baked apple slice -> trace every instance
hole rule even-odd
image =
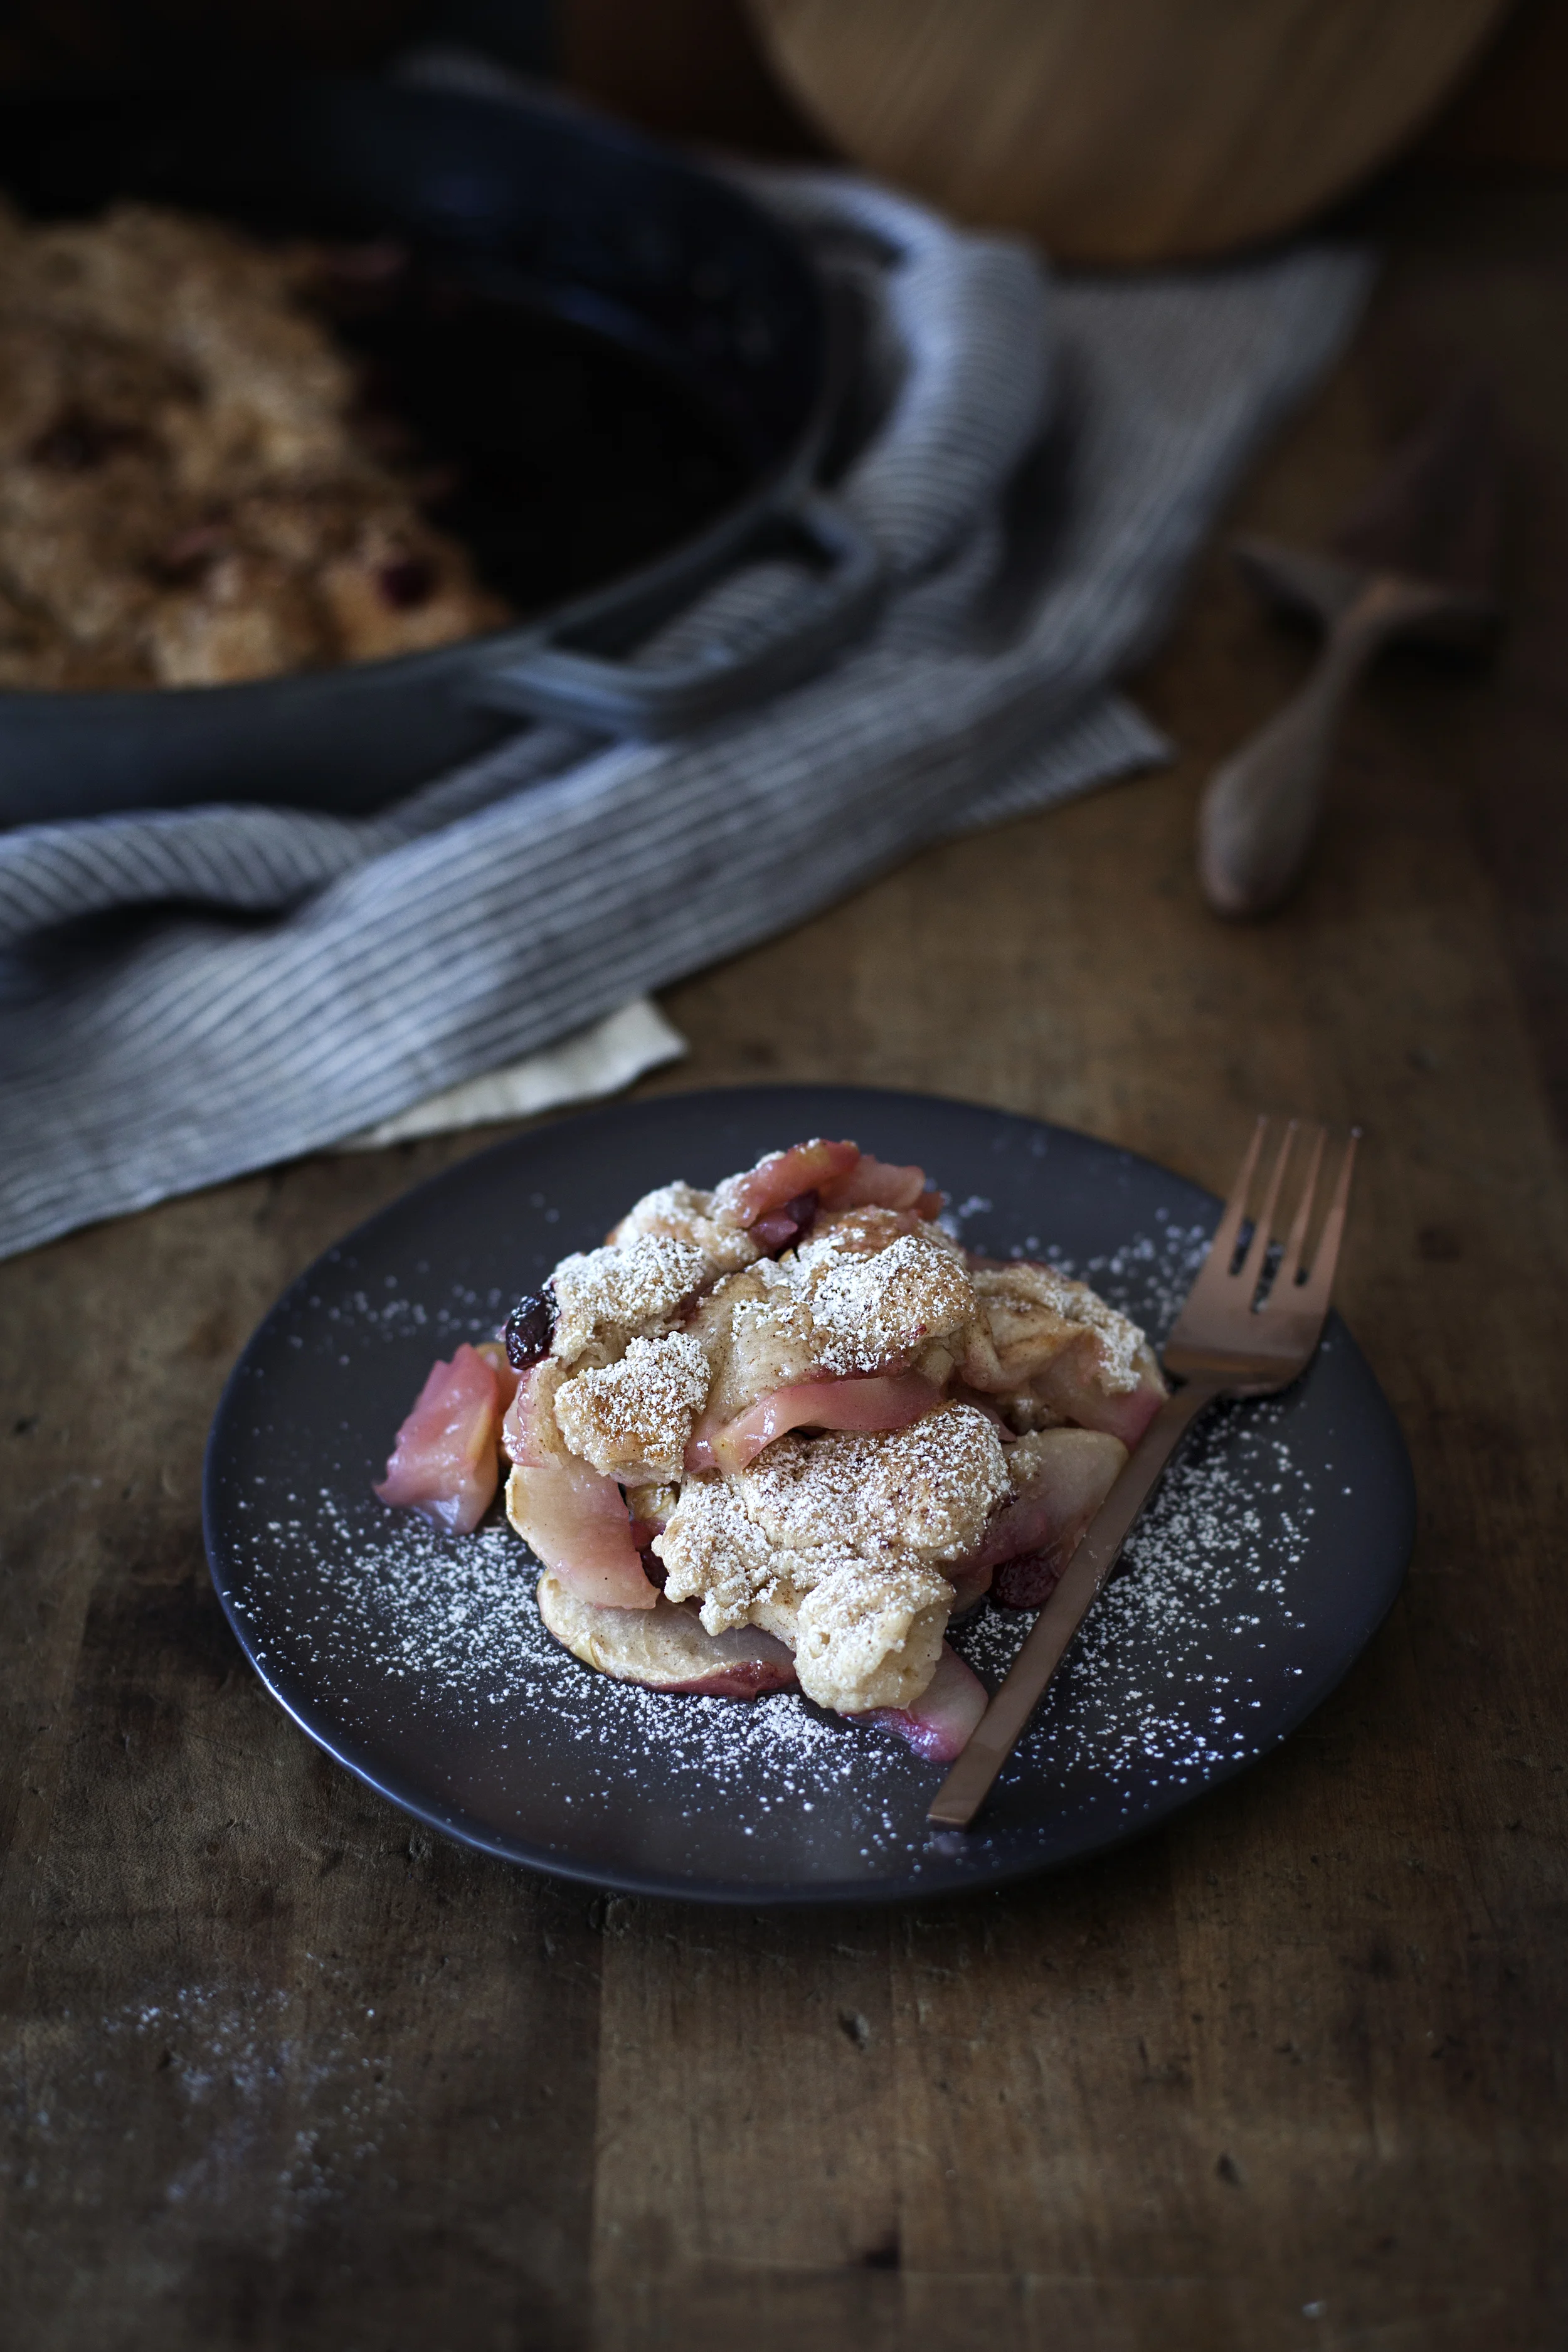
[[[942,1391],[918,1374],[907,1372],[895,1375],[852,1376],[804,1382],[773,1391],[731,1421],[714,1423],[704,1415],[687,1447],[685,1465],[689,1475],[716,1468],[733,1475],[780,1436],[796,1428],[892,1433],[935,1411],[942,1401]]]
[[[542,1563],[590,1605],[638,1613],[653,1609],[659,1596],[647,1577],[626,1505],[616,1483],[586,1466],[552,1464],[514,1466],[510,1475],[505,1495],[508,1519]]]
[[[933,1218],[942,1206],[942,1194],[928,1189],[923,1170],[918,1166],[890,1164],[862,1152],[857,1162],[843,1174],[832,1179],[821,1188],[821,1205],[827,1212],[867,1206],[914,1211],[926,1219]]]
[[[536,1595],[542,1620],[553,1636],[584,1663],[616,1679],[667,1693],[749,1698],[797,1685],[794,1659],[785,1644],[760,1630],[748,1627],[710,1635],[702,1626],[696,1603],[675,1604],[659,1595],[648,1610],[597,1606],[584,1600],[558,1576],[548,1572],[540,1578]]]
[[[1095,1374],[1091,1355],[1083,1348],[1072,1348],[1032,1384],[1034,1392],[1046,1405],[1085,1430],[1103,1433],[1121,1442],[1129,1451],[1137,1444],[1169,1394],[1152,1355],[1145,1348],[1137,1365],[1137,1385],[1126,1391],[1109,1390]]]
[[[495,1495],[499,1475],[498,1442],[504,1402],[500,1380],[489,1353],[466,1343],[458,1346],[452,1360],[435,1362],[415,1403],[398,1431],[384,1478],[373,1489],[384,1503],[415,1509],[447,1533],[467,1534],[476,1528]]]
[[[716,1213],[755,1233],[765,1219],[781,1218],[798,1223],[801,1220],[789,1217],[792,1205],[810,1198],[809,1216],[825,1188],[847,1176],[863,1156],[853,1141],[833,1141],[818,1138],[766,1156],[753,1169],[723,1180],[712,1196]]]
[[[818,1209],[834,1212],[866,1205],[913,1211],[927,1220],[940,1213],[942,1195],[928,1187],[921,1168],[886,1163],[860,1151],[853,1142],[815,1139],[765,1157],[754,1169],[724,1181],[713,1196],[716,1207],[749,1230],[764,1249],[773,1253],[791,1245],[809,1226]]]
[[[989,1696],[983,1682],[950,1645],[943,1642],[931,1684],[907,1708],[873,1710],[847,1719],[875,1723],[896,1733],[921,1756],[932,1762],[950,1763],[962,1752],[984,1712]]]
[[[1126,1445],[1108,1433],[1061,1426],[1023,1437],[1010,1450],[1009,1467],[1017,1495],[994,1518],[977,1552],[952,1572],[960,1593],[967,1593],[988,1570],[991,1598],[1010,1608],[1042,1607],[1129,1456]]]
[[[631,1516],[619,1483],[566,1450],[554,1420],[552,1399],[563,1368],[548,1358],[523,1373],[502,1425],[502,1442],[513,1465],[504,1496],[509,1520],[547,1570],[567,1582],[584,1603],[639,1612],[652,1609],[658,1594],[647,1577]]]

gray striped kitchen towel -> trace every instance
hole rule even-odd
[[[890,592],[878,629],[824,675],[761,709],[663,744],[612,743],[539,724],[384,813],[353,822],[285,809],[216,806],[18,829],[0,837],[0,1255],[99,1219],[326,1145],[564,1036],[637,996],[800,920],[923,844],[1035,809],[1163,755],[1162,740],[1109,684],[1160,632],[1190,558],[1244,463],[1342,347],[1370,278],[1364,256],[1314,247],[1213,271],[1054,282],[1023,242],[962,233],[914,205],[843,173],[781,169],[749,176],[855,292],[864,320],[860,444],[837,488],[880,549]],[[663,635],[665,651],[739,640],[802,584],[789,564],[767,562],[721,583]]]

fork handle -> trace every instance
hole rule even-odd
[[[1077,1631],[1113,1567],[1128,1536],[1174,1451],[1196,1419],[1225,1391],[1226,1382],[1198,1375],[1174,1392],[1161,1408],[1120,1473],[1042,1609],[1014,1663],[929,1808],[928,1822],[944,1828],[966,1828],[984,1800]]]

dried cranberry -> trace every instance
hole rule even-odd
[[[384,602],[395,610],[411,610],[427,601],[434,588],[436,577],[434,566],[425,559],[413,555],[395,559],[381,566],[376,574],[377,586]]]
[[[662,1525],[634,1519],[630,1523],[634,1541],[638,1550],[647,1580],[660,1591],[664,1589],[667,1572],[666,1564],[651,1549],[654,1539],[662,1530]]]
[[[770,1255],[776,1255],[794,1244],[815,1218],[819,1197],[816,1191],[810,1191],[794,1198],[782,1208],[772,1212],[756,1221],[749,1230]]]
[[[1055,1546],[1044,1550],[1022,1555],[997,1567],[991,1589],[991,1599],[1003,1607],[1023,1610],[1043,1607],[1059,1580],[1064,1565]]]
[[[508,1361],[513,1369],[522,1372],[548,1355],[556,1320],[556,1309],[552,1296],[547,1290],[542,1294],[525,1294],[510,1312],[506,1323],[504,1336]]]

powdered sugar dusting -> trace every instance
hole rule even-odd
[[[622,1244],[566,1255],[557,1264],[550,1279],[559,1311],[551,1352],[571,1364],[587,1350],[608,1342],[623,1344],[631,1330],[659,1330],[674,1308],[706,1282],[710,1269],[703,1253],[690,1243],[664,1234],[638,1234]]]
[[[582,1753],[605,1759],[606,1779],[657,1770],[674,1804],[716,1796],[773,1803],[843,1801],[908,1769],[888,1735],[822,1716],[795,1692],[748,1702],[659,1694],[612,1682],[574,1660],[543,1630],[533,1600],[534,1563],[510,1528],[491,1522],[470,1538],[446,1539],[420,1521],[323,1490],[273,1530],[307,1537],[331,1606],[308,1605],[310,1647],[323,1660],[367,1661],[416,1700],[505,1748],[550,1721]],[[1030,1745],[1053,1777],[1077,1767],[1121,1774],[1155,1763],[1175,1775],[1203,1772],[1244,1749],[1251,1707],[1233,1668],[1215,1664],[1216,1641],[1253,1634],[1261,1652],[1297,1622],[1290,1597],[1315,1506],[1288,1437],[1289,1407],[1277,1402],[1223,1408],[1170,1473],[1131,1541],[1123,1567],[1088,1620]],[[1142,1239],[1080,1271],[1158,1327],[1179,1304],[1205,1236],[1182,1231]],[[1033,1619],[984,1605],[954,1629],[955,1646],[990,1682],[1005,1672]],[[302,1606],[293,1577],[275,1584],[262,1573],[268,1621],[286,1629]]]
[[[641,1484],[679,1478],[694,1417],[707,1398],[710,1370],[700,1344],[689,1334],[675,1333],[655,1339],[632,1338],[624,1355],[607,1367],[583,1370],[562,1384],[552,1399],[556,1423],[569,1448],[602,1474]]]
[[[861,1803],[903,1759],[896,1743],[822,1714],[793,1692],[747,1701],[659,1693],[613,1680],[582,1664],[544,1630],[534,1598],[536,1564],[509,1527],[492,1522],[468,1538],[446,1538],[409,1514],[372,1516],[326,1489],[302,1507],[293,1529],[310,1531],[319,1589],[298,1596],[289,1579],[266,1581],[265,1612],[269,1622],[305,1638],[318,1667],[348,1666],[358,1678],[367,1664],[446,1727],[478,1732],[500,1752],[532,1749],[542,1733],[571,1744],[575,1779],[588,1785],[565,1801],[591,1801],[595,1785],[608,1794],[625,1775],[640,1783],[653,1774],[664,1797],[676,1805],[704,1803],[715,1793],[761,1808],[811,1800]]]
[[[373,1500],[356,1422],[293,1452],[317,1468],[294,1492],[279,1491],[276,1442],[257,1421],[248,1472],[230,1500],[228,1605],[265,1674],[335,1748],[437,1819],[566,1867],[588,1853],[609,1874],[780,1885],[955,1882],[952,1870],[984,1876],[987,1853],[1028,1857],[1048,1816],[1055,1844],[1074,1820],[1090,1844],[1161,1802],[1271,1745],[1297,1713],[1279,1695],[1321,1671],[1308,1633],[1322,1624],[1321,1580],[1354,1509],[1320,1412],[1303,1412],[1301,1392],[1220,1410],[1190,1440],[1135,1533],[1122,1568],[1089,1618],[1002,1784],[1030,1794],[1027,1824],[998,1818],[954,1846],[924,1828],[933,1773],[884,1729],[828,1716],[793,1690],[752,1700],[666,1695],[614,1682],[576,1661],[540,1622],[531,1556],[500,1518],[456,1540]],[[426,1286],[423,1312],[349,1261],[342,1291],[322,1270],[278,1349],[304,1344],[313,1355],[384,1362],[382,1341],[400,1338],[411,1361],[430,1342],[492,1328],[498,1301],[487,1286]],[[1158,1339],[1170,1326],[1206,1247],[1206,1229],[1154,1213],[1153,1224],[1104,1255],[1077,1260],[1048,1231],[1023,1234],[1016,1248],[1088,1281]],[[954,1645],[990,1683],[1006,1670],[1032,1619],[984,1605],[953,1628]],[[263,1374],[258,1412],[288,1408],[282,1387]],[[992,1228],[992,1252],[1014,1246]]]
[[[942,1337],[960,1329],[975,1313],[974,1297],[960,1261],[924,1234],[904,1234],[869,1255],[842,1246],[847,1236],[831,1228],[820,1241],[808,1242],[799,1253],[794,1288],[810,1309],[818,1360],[826,1370],[840,1375],[876,1373],[910,1344],[912,1337]]]
[[[1250,1752],[1248,1717],[1263,1706],[1234,1663],[1237,1648],[1275,1653],[1280,1635],[1302,1625],[1291,1599],[1316,1511],[1309,1479],[1283,1432],[1284,1407],[1268,1401],[1220,1409],[1169,1471],[1129,1541],[1121,1566],[1081,1628],[1059,1677],[1062,1702],[1042,1717],[1032,1744],[1050,1772],[1090,1766],[1117,1776],[1154,1764],[1177,1776],[1200,1772]],[[992,1609],[955,1628],[953,1643],[986,1680],[1000,1678],[1019,1649],[1033,1616]]]

